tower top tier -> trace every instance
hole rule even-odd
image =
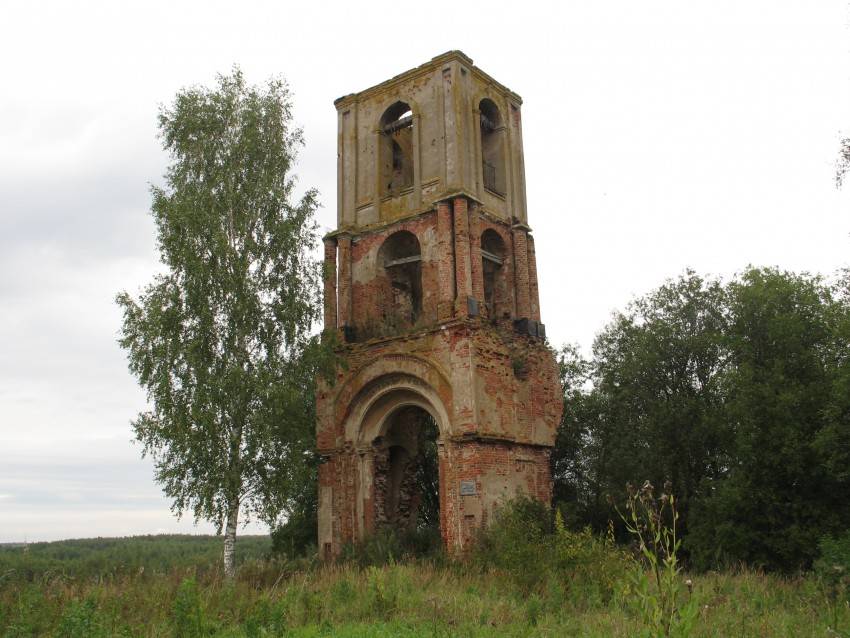
[[[526,196],[521,121],[521,98],[472,64],[472,60],[460,51],[451,51],[434,58],[429,62],[366,90],[339,98],[335,103],[338,114],[338,224],[340,229],[360,232],[432,210],[437,202],[451,196],[464,195],[482,205],[484,211],[508,223],[526,223]]]

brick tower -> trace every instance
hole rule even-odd
[[[462,551],[495,504],[522,491],[548,502],[551,496],[550,454],[562,408],[558,371],[540,319],[534,244],[527,221],[520,98],[477,68],[465,54],[455,50],[372,88],[338,99],[338,229],[325,237],[325,329],[338,331],[345,365],[338,368],[335,384],[319,384],[317,446],[323,460],[319,472],[319,546],[327,556],[338,551],[341,543],[360,540],[383,525],[404,528],[438,520],[442,539],[451,554]]]

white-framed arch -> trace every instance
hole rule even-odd
[[[440,439],[446,438],[450,427],[450,418],[445,405],[435,390],[422,380],[406,374],[390,373],[375,380],[358,395],[345,421],[344,430],[345,441],[352,444],[357,451],[368,446],[377,438],[385,434],[388,422],[395,413],[406,407],[418,407],[429,413],[437,423],[440,433]]]
[[[357,412],[361,421],[369,405],[394,388],[399,390],[408,389],[419,393],[432,402],[437,413],[431,413],[440,425],[441,430],[450,429],[453,393],[450,376],[444,368],[433,359],[416,354],[386,354],[370,359],[350,375],[345,382],[336,387],[333,399],[334,411],[336,415],[336,430],[342,434],[345,442],[354,443],[355,439],[349,425],[358,422],[352,415]]]
[[[356,477],[354,488],[357,535],[362,539],[372,524],[378,503],[371,499],[376,498],[375,477],[375,442],[387,434],[395,416],[407,408],[418,408],[428,413],[436,422],[439,433],[437,440],[438,454],[451,432],[451,389],[446,376],[434,363],[412,355],[397,355],[376,359],[359,370],[345,388],[341,388],[337,396],[337,407],[345,410],[340,429],[343,437],[343,446],[351,449]],[[441,485],[445,479],[441,474],[438,478]]]

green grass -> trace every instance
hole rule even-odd
[[[352,564],[323,565],[311,560],[244,560],[234,585],[226,585],[216,562],[169,569],[119,570],[114,565],[95,575],[86,569],[77,572],[59,562],[38,573],[30,571],[27,578],[18,577],[15,567],[0,573],[0,637],[79,636],[89,638],[120,636],[160,637],[363,636],[589,636],[609,637],[642,635],[643,627],[626,577],[627,563],[611,589],[594,581],[611,575],[593,566],[608,560],[598,554],[589,554],[592,564],[582,564],[582,550],[569,551],[569,564],[551,560],[542,572],[534,563],[521,570],[496,566],[474,556],[464,562],[436,564],[417,560],[362,568]],[[845,605],[836,616],[816,575],[789,578],[743,569],[689,576],[700,615],[692,636],[850,636],[850,614]],[[613,564],[623,566],[621,553]],[[576,543],[587,543],[578,533]]]

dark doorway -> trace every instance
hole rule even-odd
[[[437,444],[439,429],[435,420],[426,410],[416,406],[407,406],[398,410],[391,416],[385,435],[375,440],[375,505],[376,523],[394,530],[401,534],[410,534],[420,539],[417,543],[440,538],[439,467]]]
[[[439,430],[436,422],[432,416],[426,412],[420,429],[419,448],[419,455],[420,459],[417,479],[419,499],[417,526],[419,530],[430,529],[435,530],[439,535],[440,523],[439,480],[439,463],[437,447],[437,439],[439,435]]]

